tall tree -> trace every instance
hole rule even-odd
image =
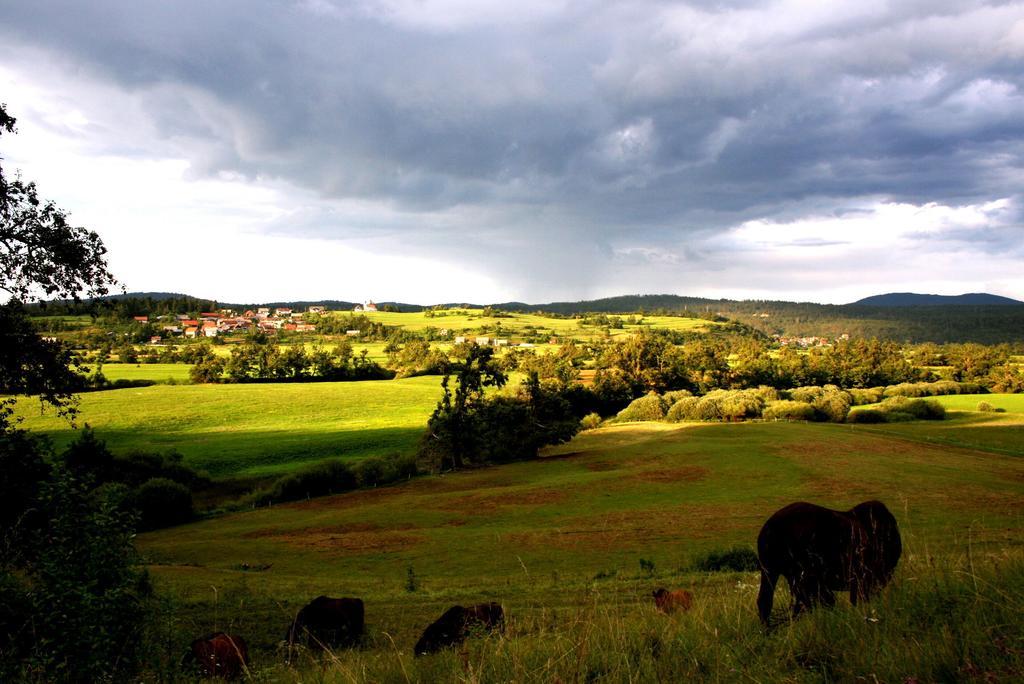
[[[504,387],[507,377],[493,357],[493,348],[468,344],[454,348],[453,353],[457,358],[442,381],[444,393],[442,398],[428,422],[424,451],[431,454],[441,469],[459,469],[472,461],[477,448],[480,430],[478,410],[485,400],[486,387]],[[453,372],[456,379],[454,394],[449,383]]]
[[[40,199],[34,183],[24,181],[18,173],[9,179],[0,162],[0,291],[6,292],[7,300],[0,308],[0,392],[8,397],[0,402],[0,430],[11,429],[10,416],[15,394],[36,394],[65,414],[73,413],[73,393],[77,387],[76,375],[71,368],[69,353],[58,343],[42,339],[34,333],[23,307],[24,303],[40,300],[45,297],[79,300],[82,295],[93,297],[107,294],[117,281],[108,270],[105,248],[97,233],[70,224],[68,215],[53,202]],[[5,105],[0,104],[0,134],[15,132],[15,119],[7,113]]]

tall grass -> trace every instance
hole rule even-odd
[[[655,611],[651,602],[629,598],[606,583],[574,588],[573,607],[554,609],[540,605],[522,605],[510,611],[505,634],[472,638],[463,647],[421,658],[412,658],[410,644],[396,643],[387,632],[373,632],[362,649],[332,653],[320,658],[307,654],[287,666],[275,652],[256,658],[252,668],[254,681],[351,682],[573,682],[744,681],[824,682],[839,681],[1021,681],[1024,671],[1024,553],[1006,552],[977,563],[968,555],[947,562],[919,556],[903,564],[895,582],[872,602],[855,606],[842,599],[835,609],[820,609],[792,621],[784,611],[787,601],[784,588],[777,593],[776,625],[767,631],[759,624],[754,606],[757,589],[753,573],[735,573],[728,580],[700,589],[691,612],[669,617]]]

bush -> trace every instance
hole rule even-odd
[[[900,384],[889,386],[884,389],[884,397],[907,397],[914,398],[929,395],[929,389],[926,383],[900,383]]]
[[[722,416],[720,400],[722,390],[716,390],[700,398],[698,402],[693,406],[689,418],[693,420],[710,421],[720,420]]]
[[[898,420],[891,415],[898,413],[911,415],[911,419],[926,420],[941,420],[945,418],[945,408],[938,402],[934,400],[918,399],[910,399],[900,396],[895,396],[885,400],[879,405],[879,409],[888,415],[889,420]]]
[[[850,395],[843,391],[835,389],[825,389],[827,390],[812,403],[816,419],[820,420],[840,423],[845,421],[849,412],[852,402]]]
[[[338,460],[331,460],[311,465],[278,479],[266,494],[266,502],[286,502],[339,493],[355,489],[358,483],[357,477],[348,464]]]
[[[113,478],[116,473],[114,466],[114,457],[107,447],[105,441],[98,438],[90,427],[86,425],[75,440],[70,443],[62,455],[63,464],[78,478],[88,478],[95,482],[102,482]]]
[[[53,480],[46,485],[42,505],[48,517],[47,541],[28,571],[31,579],[32,623],[29,627],[32,637],[27,663],[35,681],[94,682],[133,681],[142,655],[141,643],[146,612],[145,599],[152,594],[146,575],[138,570],[132,542],[134,535],[132,516],[124,512],[114,503],[95,496],[66,470],[58,468]]]
[[[750,390],[714,390],[701,397],[683,397],[673,404],[666,415],[668,422],[678,422],[684,420],[714,421],[719,420],[740,420],[759,417],[765,405],[765,396],[773,396],[773,393],[766,392],[764,387]]]
[[[963,390],[960,383],[952,380],[942,380],[931,383],[931,390],[930,394],[933,396],[961,394]]]
[[[814,408],[809,404],[800,401],[784,400],[776,400],[768,403],[762,413],[762,417],[766,420],[791,420],[810,421],[814,419],[815,413]]]
[[[192,494],[187,487],[170,479],[157,477],[148,480],[136,490],[131,498],[140,518],[139,523],[140,529],[149,530],[172,526],[188,522],[194,515]]]
[[[847,422],[863,424],[873,424],[886,422],[886,414],[878,409],[872,408],[859,408],[850,411],[847,417]]]
[[[652,392],[644,396],[634,400],[624,409],[617,414],[617,419],[624,422],[641,421],[659,421],[666,417],[667,403],[657,394]]]
[[[196,471],[183,463],[182,453],[173,450],[162,453],[135,451],[115,456],[113,462],[114,480],[136,487],[150,479],[160,477],[172,480],[194,490],[211,484],[207,473]]]
[[[990,403],[986,401],[982,401],[978,403],[976,410],[982,412],[993,412],[997,409]]]
[[[682,398],[691,397],[694,395],[688,390],[682,389],[684,390],[675,390],[667,392],[662,395],[667,406],[670,407]]]
[[[695,408],[700,401],[700,398],[691,396],[689,397],[684,397],[675,402],[668,411],[666,415],[666,421],[674,423],[686,420],[695,420]]]
[[[720,399],[720,412],[723,420],[740,420],[760,417],[764,406],[764,400],[754,393],[755,391],[748,392],[732,392]]]
[[[764,385],[761,385],[754,389],[746,390],[746,392],[760,399],[764,403],[780,400],[781,396],[780,392],[776,388]]]
[[[807,403],[812,403],[824,394],[825,390],[819,386],[804,386],[789,390],[788,393],[790,399]]]
[[[979,383],[959,382],[948,380],[941,380],[934,382],[902,383],[886,387],[884,391],[884,397],[902,397],[915,398],[933,396],[980,393],[986,391]]]
[[[589,430],[594,429],[600,426],[602,422],[601,416],[597,413],[589,413],[581,419],[580,426],[582,430]]]
[[[713,551],[696,559],[693,564],[695,570],[707,572],[730,571],[743,572],[756,571],[760,569],[759,559],[755,550],[745,547],[735,547],[724,551]]]
[[[878,403],[884,398],[884,388],[879,387],[862,389],[855,388],[847,390],[851,398],[853,406],[859,406]]]
[[[0,680],[5,681],[20,681],[24,679],[19,662],[26,656],[31,643],[29,629],[32,619],[32,611],[31,596],[26,585],[15,576],[0,570]]]
[[[418,473],[413,455],[405,455],[397,453],[393,453],[382,457],[369,458],[359,462],[353,466],[358,484],[362,487],[375,487],[411,478]]]
[[[44,442],[24,431],[13,430],[0,433],[0,558],[4,565],[17,561],[17,557],[29,554],[37,545],[37,541],[44,536],[45,520],[39,512],[39,500],[42,484],[51,475],[51,468],[46,459],[49,453]]]

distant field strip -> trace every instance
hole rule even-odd
[[[538,329],[551,331],[555,335],[582,338],[593,336],[602,329],[594,326],[581,326],[579,319],[567,318],[551,318],[534,314],[515,313],[498,317],[483,317],[481,309],[461,309],[444,311],[430,317],[424,312],[409,313],[379,312],[365,314],[370,320],[390,326],[398,326],[411,331],[419,331],[429,327],[454,331],[478,330],[483,325],[491,326],[490,336],[497,337],[523,333],[528,326]],[[643,326],[628,325],[610,331],[612,336],[634,333],[646,326],[655,328],[689,332],[708,329],[719,324],[704,319],[670,316],[640,316]],[[504,333],[492,329],[499,324],[504,329]],[[625,321],[629,315],[617,316]]]
[[[188,463],[217,477],[260,476],[286,472],[302,464],[331,457],[357,458],[413,449],[441,393],[439,377],[425,377],[391,381],[358,382],[155,386],[81,394],[79,424],[89,423],[114,451],[176,449],[184,455]],[[18,414],[26,417],[23,426],[49,436],[60,448],[74,437],[74,431],[51,413],[40,417],[37,401],[25,400],[19,403]]]

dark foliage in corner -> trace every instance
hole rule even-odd
[[[0,435],[0,489],[5,495],[2,547],[0,553],[0,675],[7,682],[41,677],[47,681],[123,681],[135,673],[149,587],[132,547],[136,517],[122,507],[120,495],[105,488],[94,489],[91,478],[78,476],[63,465],[48,466],[45,445],[17,430]]]

